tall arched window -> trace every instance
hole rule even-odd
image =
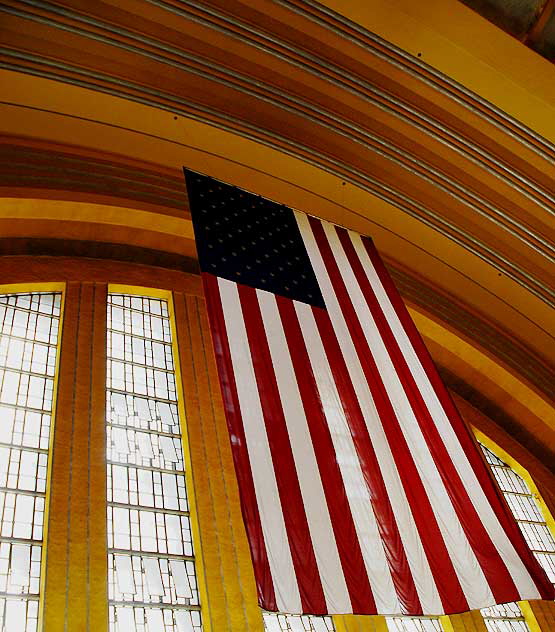
[[[8,631],[34,632],[38,628],[43,539],[47,496],[48,469],[61,298],[61,293],[0,294],[0,629]]]

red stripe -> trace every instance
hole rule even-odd
[[[430,503],[402,431],[382,381],[371,351],[344,283],[320,221],[310,217],[309,221],[339,303],[376,406],[395,459],[397,467],[438,591],[445,613],[468,611],[469,607],[461,587]]]
[[[288,299],[277,297],[277,302],[297,380],[306,416],[333,528],[342,567],[353,610],[355,614],[376,614],[376,606],[368,579],[365,566],[340,469],[338,465],[331,435],[319,395],[306,346],[293,303]]]
[[[397,524],[377,459],[358,400],[347,369],[342,353],[327,312],[317,309],[313,309],[317,325],[341,400],[343,409],[350,428],[362,471],[370,493],[371,502],[395,588],[404,614],[413,615],[422,614],[422,608],[400,535]]]
[[[473,551],[476,556],[494,596],[498,604],[519,599],[519,593],[506,566],[483,525],[445,446],[402,352],[374,293],[348,233],[345,229],[336,228],[342,246],[392,361],[431,453],[437,469]]]
[[[249,459],[229,346],[217,278],[207,273],[202,273],[204,289],[219,377],[235,468],[239,485],[242,513],[248,537],[254,569],[260,607],[269,611],[277,611],[277,607],[272,577],[266,550]]]
[[[291,553],[304,612],[315,614],[327,614],[327,608],[310,534],[286,423],[267,338],[272,333],[265,330],[255,289],[238,284],[239,296],[241,303],[257,385],[277,483]]]
[[[501,525],[531,576],[543,599],[555,599],[555,589],[528,547],[500,490],[497,485],[489,468],[485,462],[470,429],[463,420],[443,383],[412,319],[371,240],[363,237],[363,243],[391,303],[410,340],[432,386],[450,421],[460,443],[483,490]]]

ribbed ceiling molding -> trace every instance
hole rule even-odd
[[[149,2],[174,17],[175,29],[143,17],[135,25],[122,10],[103,15],[103,5],[87,5],[87,12],[58,4],[34,1],[3,3],[4,25],[8,35],[1,53],[0,65],[97,89],[207,121],[287,151],[376,194],[471,251],[551,306],[555,301],[555,293],[546,275],[534,265],[535,258],[554,263],[555,248],[548,235],[547,220],[554,216],[555,202],[548,177],[555,154],[551,145],[421,63],[312,3],[279,3],[327,33],[360,48],[369,61],[365,68],[319,51],[320,57],[279,32],[271,33],[221,9],[194,3]],[[247,73],[240,70],[242,59],[236,54],[221,55],[225,46],[207,50],[209,32],[196,42],[178,32],[185,24],[205,29],[280,65],[280,74],[263,73],[253,57]],[[547,166],[544,172],[519,164],[499,142],[488,142],[464,123],[473,116],[535,153]],[[383,69],[419,84],[412,92],[391,81],[387,91],[370,70],[379,59]],[[463,111],[458,121],[448,120],[435,104],[439,92]],[[522,252],[531,265],[512,257],[512,250]],[[379,123],[366,108],[371,106],[383,114]],[[482,222],[478,228],[467,225],[466,216]],[[416,94],[416,89],[433,92],[425,99]],[[345,97],[338,90],[349,94],[350,106],[341,105]],[[26,35],[32,22],[34,37]],[[318,92],[307,86],[316,81]]]

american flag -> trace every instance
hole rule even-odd
[[[185,171],[190,205],[244,519],[252,556],[260,606],[269,611],[318,614],[450,614],[521,599],[553,598],[553,588],[530,552],[486,466],[470,432],[454,406],[371,240],[358,234],[198,174]]]

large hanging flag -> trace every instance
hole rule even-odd
[[[553,598],[553,588],[533,557],[492,478],[469,431],[454,406],[371,240],[355,233],[198,174],[186,171],[189,200],[244,518],[262,609],[289,613],[432,614],[454,613],[521,599]]]

